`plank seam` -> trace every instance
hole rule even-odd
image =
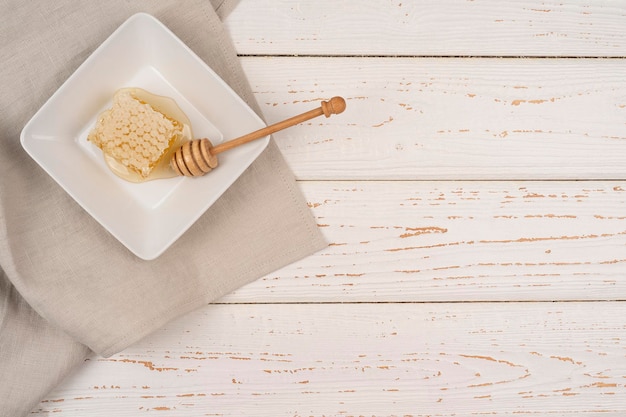
[[[474,300],[470,301],[458,300],[452,300],[444,301],[440,300],[434,301],[345,301],[287,301],[283,302],[277,301],[265,302],[261,301],[257,302],[218,302],[208,304],[210,305],[357,305],[361,304],[374,305],[379,304],[383,305],[390,304],[419,304],[423,305],[432,304],[552,304],[575,303],[583,303],[587,304],[596,303],[626,303],[626,299],[617,299],[613,300],[607,299],[593,299],[589,300],[581,299],[572,299],[570,300],[554,300],[550,301],[542,300]]]
[[[621,60],[626,59],[626,56],[570,56],[548,55],[385,55],[363,54],[237,54],[241,58],[268,58],[272,57],[279,58],[372,58],[376,59],[385,58],[416,58],[431,59],[435,58],[444,59],[457,59],[461,58],[466,59],[556,59],[579,60]]]
[[[356,178],[352,179],[348,178],[336,179],[298,179],[295,181],[303,183],[319,182],[338,183],[342,182],[347,183],[372,182],[372,183],[381,182],[407,182],[405,183],[415,182],[430,183],[428,182],[447,183],[494,183],[517,182],[525,183],[568,182],[590,183],[601,182],[625,182],[626,178],[608,178],[586,179],[564,178],[534,179],[517,179],[513,178],[491,179],[405,179],[396,179],[392,178],[386,179],[362,179]]]

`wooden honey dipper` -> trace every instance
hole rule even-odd
[[[322,101],[321,106],[317,108],[253,132],[232,140],[223,143],[213,147],[209,139],[198,139],[187,142],[178,149],[171,158],[170,166],[178,175],[192,177],[202,176],[218,166],[217,154],[266,136],[316,117],[323,115],[328,118],[330,115],[342,113],[346,107],[345,100],[341,97],[334,97],[327,101]]]

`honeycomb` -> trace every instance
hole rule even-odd
[[[95,127],[88,136],[88,140],[100,148],[107,155],[130,170],[138,174],[145,179],[158,164],[171,146],[183,133],[183,125],[179,122],[166,116],[155,109],[149,104],[134,97],[130,90],[120,90],[114,95],[112,107],[100,116]]]

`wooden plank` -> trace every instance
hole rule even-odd
[[[277,142],[298,178],[303,180],[332,179],[497,179],[626,179],[626,60],[518,59],[307,58],[248,58],[243,59],[244,67],[268,122],[275,122],[317,106],[320,100],[336,95],[345,96],[348,105],[345,113],[327,119],[321,118],[276,134]]]
[[[328,248],[243,287],[225,298],[223,302],[360,302],[548,300],[626,300],[626,282],[623,278],[626,261],[626,182],[620,182],[340,182],[301,182],[300,185],[319,225],[330,244]]]
[[[496,0],[399,0],[395,1],[375,0],[364,3],[359,0],[343,1],[321,0],[295,3],[288,0],[242,0],[225,21],[240,54],[356,55],[404,55],[485,56],[626,56],[626,4],[616,1],[588,0],[569,2],[526,0],[507,2]]]
[[[412,416],[533,415],[622,416],[626,413],[624,374],[625,326],[626,303],[487,303],[431,304],[222,305],[208,307],[174,322],[123,353],[107,359],[92,357],[81,370],[51,393],[31,415],[80,416],[136,416],[142,414],[176,416]]]

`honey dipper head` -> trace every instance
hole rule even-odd
[[[173,155],[170,162],[170,166],[177,175],[192,177],[197,177],[202,176],[209,172],[213,169],[217,167],[218,163],[217,156],[211,153],[212,144],[207,138],[189,141],[182,145]]]

